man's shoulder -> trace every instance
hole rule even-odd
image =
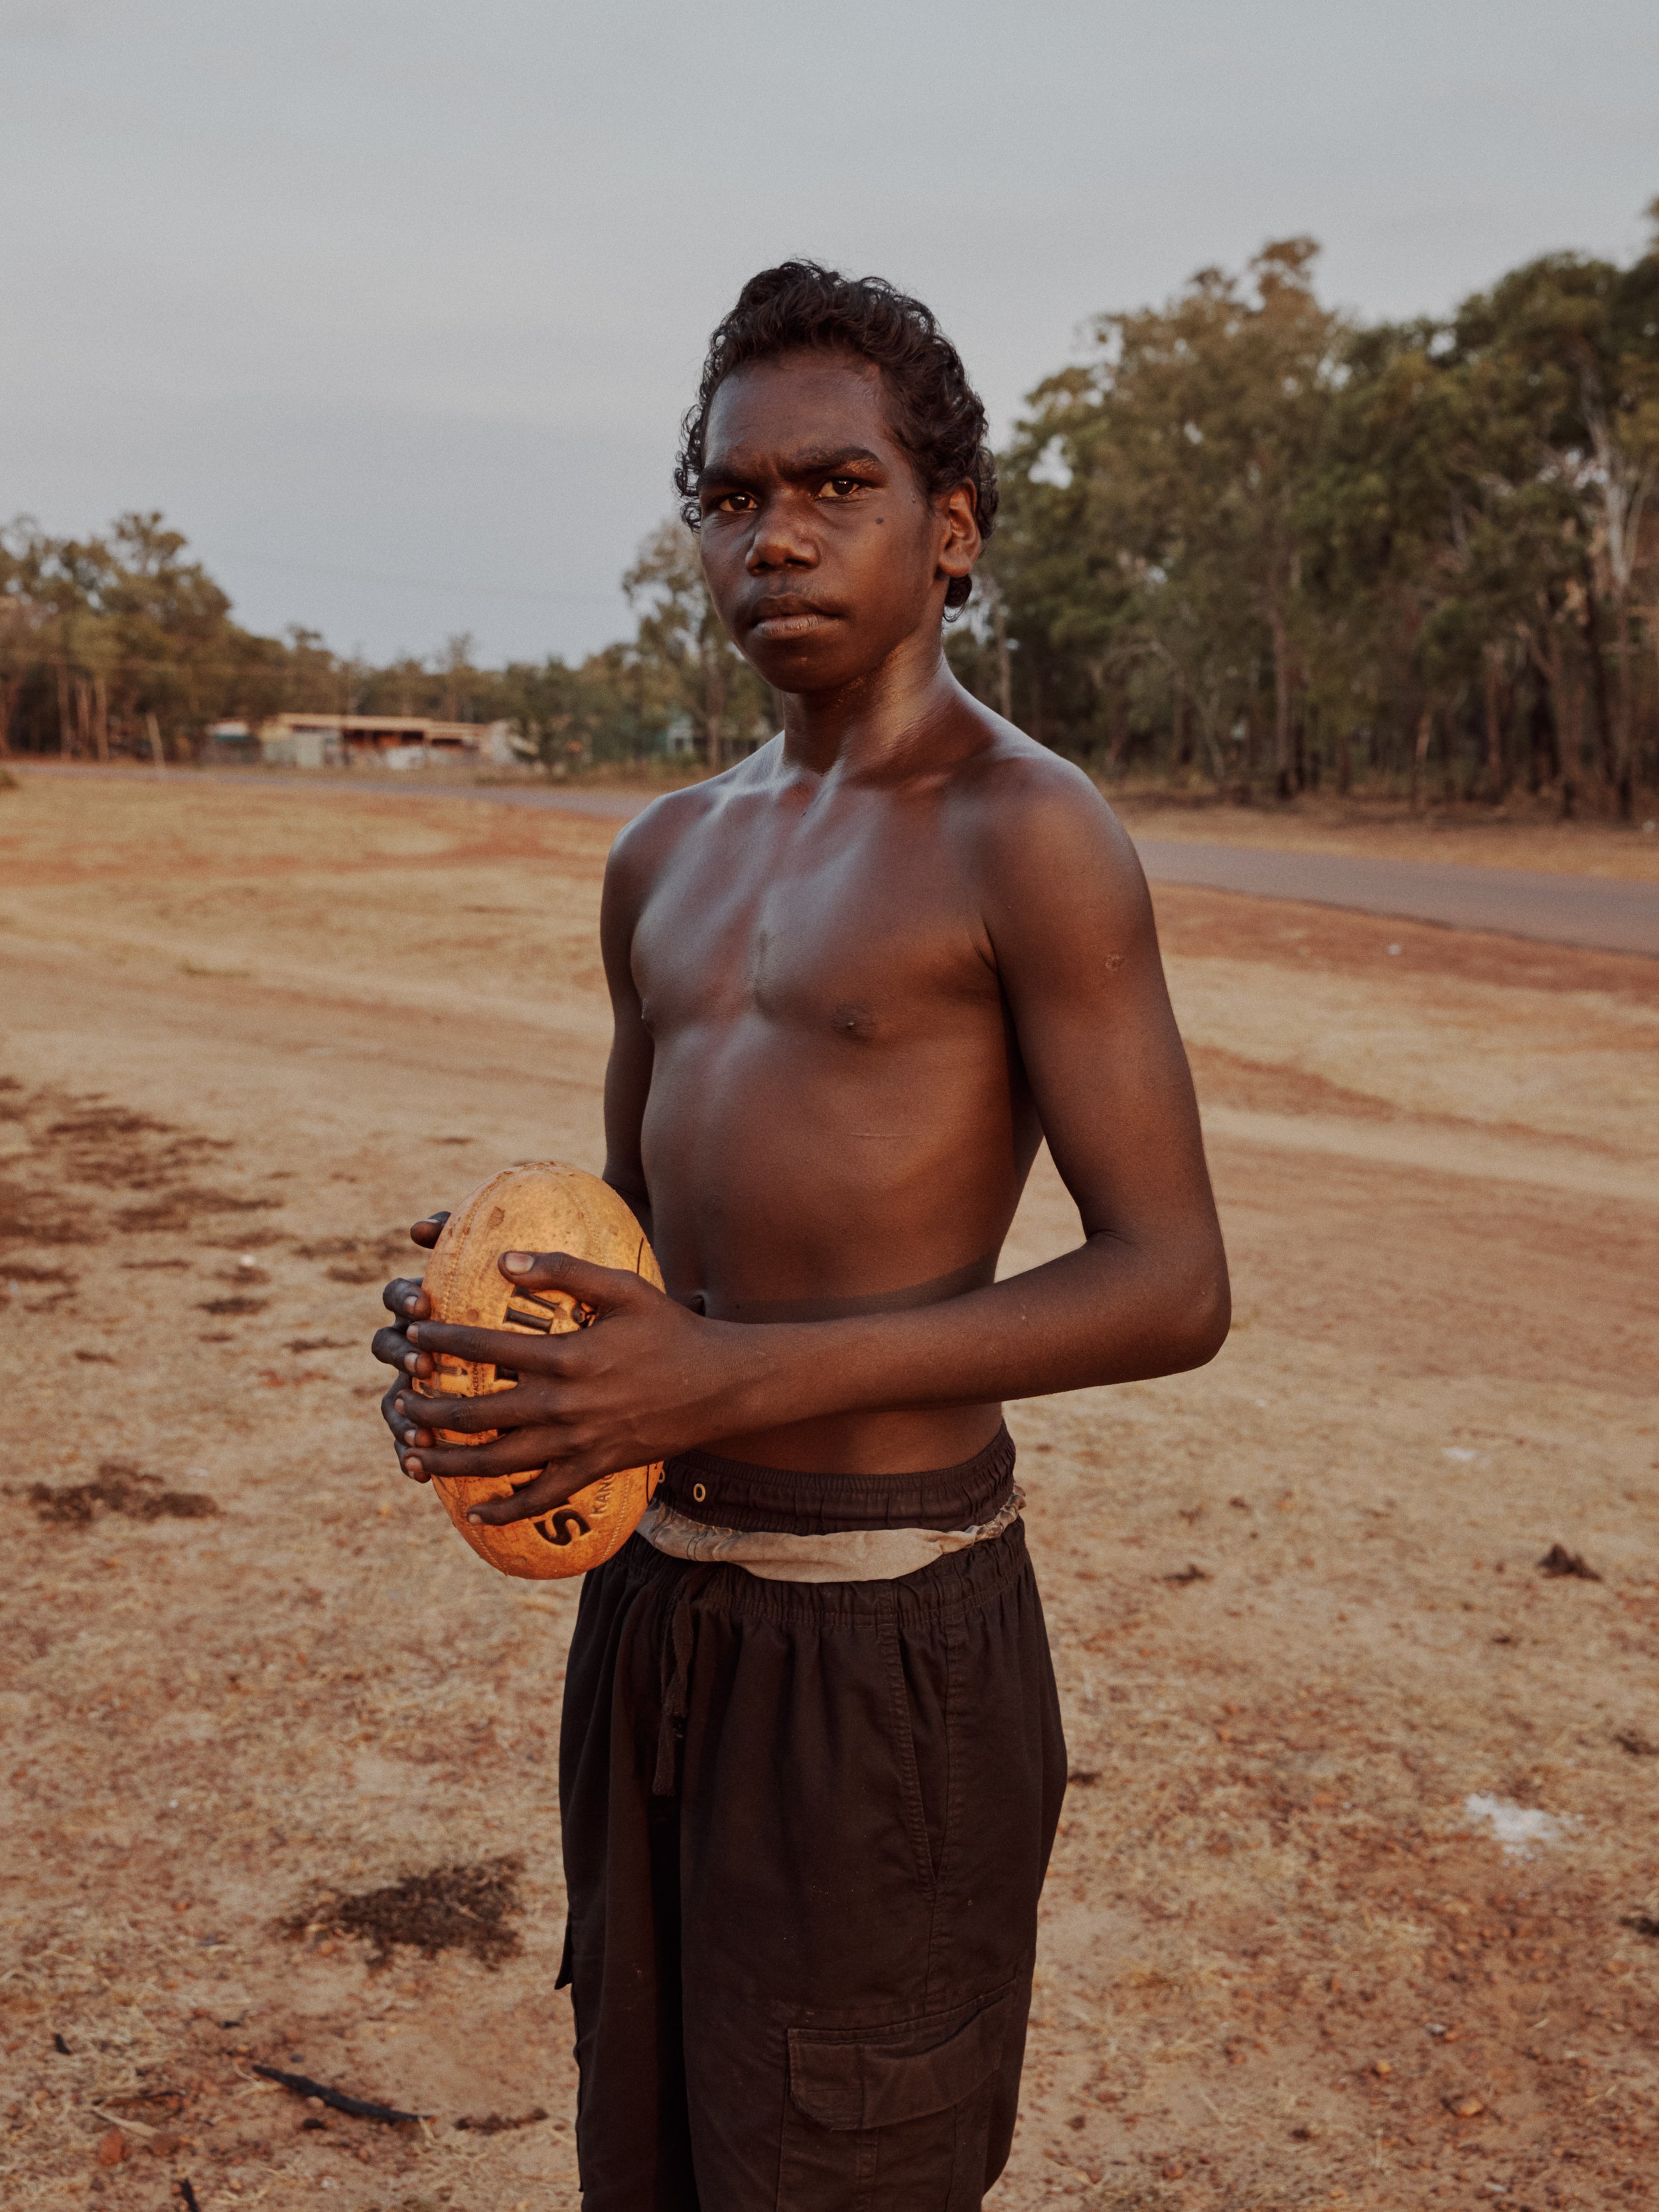
[[[1097,786],[1083,769],[994,714],[986,714],[987,741],[963,763],[953,779],[952,797],[977,847],[988,860],[1049,856],[1056,861],[1088,853],[1098,866],[1137,868],[1132,842]]]
[[[983,743],[962,763],[961,776],[964,790],[990,804],[998,805],[1059,805],[1101,809],[1106,805],[1097,787],[1083,769],[988,709],[982,711]]]
[[[994,716],[994,733],[964,767],[952,804],[957,851],[995,960],[1004,975],[1070,975],[1078,959],[1087,968],[1106,945],[1113,973],[1136,948],[1157,957],[1149,893],[1136,848],[1097,786],[1086,772]]]
[[[657,797],[625,826],[611,846],[611,866],[628,874],[653,873],[682,842],[757,789],[769,754],[781,740],[775,739],[750,757],[710,777]]]

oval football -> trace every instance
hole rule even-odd
[[[534,1337],[582,1327],[586,1317],[568,1296],[557,1292],[526,1292],[501,1276],[497,1262],[507,1250],[561,1251],[607,1267],[629,1269],[659,1289],[663,1282],[648,1243],[624,1201],[598,1176],[555,1162],[511,1166],[492,1176],[450,1215],[434,1249],[423,1279],[434,1319]],[[485,1499],[502,1497],[535,1479],[533,1475],[433,1478],[432,1486],[459,1531],[481,1558],[509,1576],[542,1580],[578,1575],[612,1557],[631,1534],[662,1476],[659,1463],[614,1474],[575,1492],[568,1502],[535,1518],[496,1527],[473,1525],[465,1518],[469,1508]],[[434,1377],[415,1387],[424,1395],[478,1395],[513,1388],[514,1372],[441,1355]],[[447,1443],[482,1444],[496,1433],[438,1432]]]

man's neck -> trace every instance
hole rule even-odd
[[[907,638],[880,666],[853,683],[827,692],[784,693],[784,761],[793,772],[823,778],[834,775],[879,778],[936,764],[931,757],[937,749],[960,750],[961,732],[951,730],[967,698],[945,659],[940,636],[936,633]]]

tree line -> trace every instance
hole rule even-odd
[[[1588,799],[1628,818],[1637,788],[1659,777],[1659,204],[1653,244],[1629,266],[1571,252],[1534,258],[1441,319],[1368,324],[1322,305],[1313,285],[1316,246],[1304,238],[1269,244],[1241,276],[1206,269],[1164,307],[1099,317],[1083,357],[1037,386],[1001,463],[1003,507],[971,625],[953,655],[976,691],[1045,741],[1120,775],[1139,763],[1245,794],[1360,785],[1498,802],[1518,787],[1553,793],[1567,814]]]
[[[700,758],[719,764],[732,744],[751,741],[769,708],[764,688],[723,637],[703,590],[695,544],[677,520],[652,533],[623,582],[637,618],[636,635],[572,665],[558,656],[492,669],[478,666],[472,638],[459,634],[430,659],[403,656],[380,666],[331,651],[317,631],[295,626],[282,639],[258,635],[234,621],[230,600],[160,514],[128,514],[99,538],[54,539],[27,517],[0,528],[0,753],[53,753],[67,758],[195,758],[214,723],[243,721],[253,728],[279,711],[419,716],[483,723],[507,720],[526,757],[551,766],[635,761],[660,752],[672,733]]]
[[[1239,274],[1203,270],[1164,306],[1100,315],[1079,357],[1036,386],[1000,461],[1003,513],[948,653],[965,683],[1035,736],[1113,779],[1142,773],[1248,798],[1323,787],[1500,802],[1518,788],[1629,817],[1639,790],[1659,784],[1659,200],[1652,245],[1629,264],[1564,252],[1529,261],[1443,318],[1368,323],[1320,301],[1311,240],[1272,242]],[[0,531],[0,750],[189,757],[210,724],[295,709],[508,721],[525,754],[552,768],[659,755],[672,735],[712,768],[771,726],[775,703],[723,635],[703,588],[693,538],[673,520],[653,532],[623,579],[635,634],[574,665],[559,657],[483,670],[465,635],[436,656],[375,665],[336,653],[312,630],[264,638],[235,623],[228,599],[159,514],[124,516],[100,538],[53,539],[25,518]]]

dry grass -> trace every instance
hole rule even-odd
[[[143,1473],[127,1462],[100,1462],[94,1479],[84,1482],[54,1486],[40,1482],[30,1484],[26,1493],[41,1523],[51,1528],[89,1528],[100,1510],[142,1522],[166,1519],[200,1519],[217,1513],[219,1507],[210,1496],[199,1492],[167,1490],[159,1477]],[[98,1364],[115,1364],[112,1356],[77,1352],[76,1358]]]
[[[518,1882],[525,1869],[522,1855],[510,1854],[477,1864],[442,1866],[359,1894],[326,1893],[287,1918],[282,1929],[291,1937],[349,1938],[366,1943],[370,1966],[387,1966],[400,1948],[432,1960],[446,1951],[459,1951],[492,1968],[519,1954],[521,1941],[508,1923],[522,1911]]]

